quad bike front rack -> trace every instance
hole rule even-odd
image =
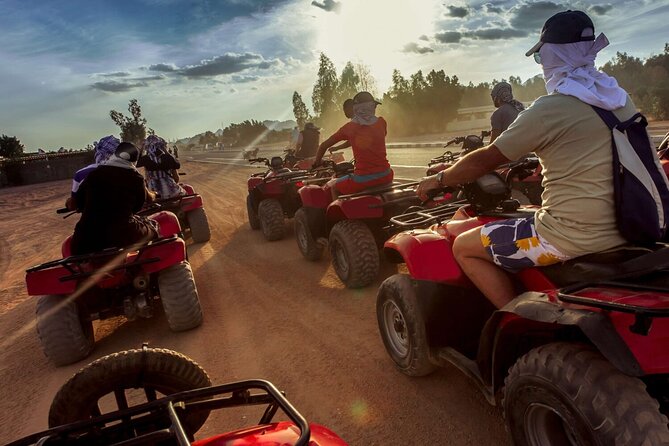
[[[108,413],[91,419],[60,426],[29,436],[8,444],[8,446],[49,445],[88,445],[92,444],[107,445],[152,445],[167,440],[172,440],[181,446],[189,446],[193,432],[189,433],[182,423],[181,418],[189,413],[252,405],[268,405],[257,425],[267,425],[271,423],[279,407],[300,430],[295,446],[306,446],[310,440],[311,432],[309,425],[305,419],[273,384],[264,380],[247,380],[232,383],[175,393],[156,400],[126,409]]]

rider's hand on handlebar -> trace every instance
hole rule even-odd
[[[430,191],[442,189],[443,187],[440,183],[438,178],[438,174],[435,175],[424,177],[417,186],[416,193],[424,203],[426,201],[430,198],[429,193]]]
[[[322,160],[317,160],[319,161],[314,161],[311,166],[311,169],[315,169],[322,166]]]

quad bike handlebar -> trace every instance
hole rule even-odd
[[[499,208],[506,212],[516,211],[519,206],[518,202],[510,198],[510,185],[513,178],[531,174],[539,164],[537,157],[529,157],[499,167],[508,169],[505,176],[492,172],[484,175],[473,182],[456,187],[447,186],[431,190],[427,193],[428,199],[424,204],[442,194],[450,193],[462,198],[452,202],[429,209],[411,212],[393,217],[389,221],[390,226],[399,231],[417,228],[422,228],[450,219],[461,206],[468,204],[472,205],[477,211],[482,212],[493,210]]]

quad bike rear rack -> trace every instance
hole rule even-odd
[[[8,444],[8,446],[49,445],[59,446],[64,445],[152,445],[170,439],[180,446],[190,445],[191,439],[182,424],[181,418],[189,413],[252,405],[267,405],[258,425],[270,425],[279,407],[300,430],[295,446],[306,446],[309,441],[311,434],[309,425],[305,419],[273,384],[264,380],[247,380],[232,383],[175,393],[156,400],[126,409],[108,413],[91,419],[56,427],[21,439]],[[251,392],[258,389],[263,392]]]
[[[158,199],[151,203],[149,203],[147,207],[142,209],[135,214],[137,215],[144,216],[148,216],[155,213],[167,208],[180,207],[183,201],[184,200],[194,198],[199,196],[199,194],[188,194],[170,198]]]
[[[269,178],[264,178],[262,182],[269,182],[279,180],[285,181],[287,182],[298,181],[304,178],[308,178],[310,176],[307,171],[303,170],[295,170],[297,171],[292,171],[281,173]]]
[[[399,232],[412,229],[417,229],[426,228],[434,224],[441,223],[450,219],[454,216],[458,209],[467,204],[467,200],[459,200],[428,209],[420,210],[403,214],[390,218],[389,223],[389,227]]]
[[[26,274],[58,266],[62,266],[70,272],[70,275],[59,278],[61,282],[72,280],[76,280],[94,275],[96,271],[86,271],[81,266],[86,263],[105,263],[112,258],[131,252],[138,252],[138,254],[131,263],[123,263],[117,266],[109,268],[106,272],[111,272],[150,263],[160,262],[159,258],[153,257],[144,259],[142,256],[143,252],[149,248],[166,244],[173,242],[180,238],[176,236],[173,236],[150,241],[138,248],[110,248],[96,253],[70,256],[66,258],[48,262],[34,266],[26,270]]]
[[[649,333],[652,323],[653,318],[665,318],[669,317],[669,303],[661,307],[652,307],[602,300],[576,294],[589,288],[607,288],[626,289],[644,292],[651,292],[669,294],[669,287],[659,287],[620,281],[610,280],[612,281],[602,281],[581,283],[566,287],[558,291],[557,298],[563,302],[587,306],[609,311],[633,314],[635,318],[633,323],[629,328],[631,332],[645,336]]]
[[[339,199],[348,199],[355,198],[363,196],[372,195],[378,195],[389,192],[399,190],[412,188],[413,190],[420,183],[417,181],[411,181],[413,182],[397,183],[376,187],[369,188],[362,191],[351,194],[343,195],[338,196]]]

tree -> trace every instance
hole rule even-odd
[[[214,144],[219,141],[218,140],[218,139],[214,133],[210,131],[206,131],[203,135],[201,135],[198,141],[200,145],[210,144]]]
[[[146,126],[147,120],[141,116],[141,108],[136,99],[131,99],[128,107],[131,117],[127,117],[118,111],[112,110],[110,112],[111,119],[120,127],[121,131],[120,135],[122,141],[127,141],[139,146],[146,137],[147,133],[147,129]],[[148,129],[150,134],[154,134],[153,129]]]
[[[312,95],[313,109],[319,119],[325,121],[331,116],[337,107],[335,102],[338,83],[337,74],[333,63],[325,54],[321,53],[319,67],[316,84],[314,86]]]
[[[305,123],[311,121],[312,118],[306,105],[303,101],[301,95],[295,91],[292,98],[293,110],[294,115],[299,129],[304,128]]]
[[[358,77],[358,84],[360,91],[366,91],[371,93],[375,97],[377,97],[378,90],[375,78],[372,75],[369,67],[361,63],[357,63],[355,66],[355,71]]]
[[[23,155],[24,147],[16,137],[11,137],[3,134],[0,138],[0,157],[13,158]]]
[[[346,99],[351,98],[359,91],[359,85],[360,79],[354,68],[352,62],[348,62],[342,71],[337,88],[337,103],[341,105]]]

